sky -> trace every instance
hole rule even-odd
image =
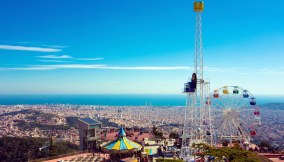
[[[184,84],[193,72],[195,20],[195,14],[193,10],[193,1],[185,0],[119,0],[59,0],[40,1],[36,0],[0,0],[0,94],[7,94],[162,94],[180,94]],[[284,20],[284,0],[278,0],[271,1],[265,0],[256,1],[232,0],[205,1],[205,9],[202,14],[203,34],[204,66],[204,78],[210,80],[211,91],[226,85],[237,85],[249,90],[253,94],[284,95]]]

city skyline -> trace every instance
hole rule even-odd
[[[21,93],[53,93],[72,94],[76,93],[155,94],[178,94],[193,71],[195,15],[192,8],[193,1],[150,1],[90,1],[50,1],[46,2],[32,1],[0,1],[0,18],[1,22],[0,31],[0,94]],[[284,2],[277,0],[272,3],[268,1],[222,1],[217,2],[211,1],[205,1],[205,10],[203,14],[203,30],[205,78],[211,79],[211,90],[227,85],[237,85],[247,89],[254,94],[284,95],[283,89],[284,73],[284,52],[284,22],[280,20],[283,14]]]

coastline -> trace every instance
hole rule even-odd
[[[24,105],[29,104],[27,105],[50,104],[61,104],[84,105],[91,105],[112,106],[185,106],[185,100],[186,96],[182,94],[162,94],[164,95],[158,94],[0,94],[0,105]],[[255,95],[256,99],[258,105],[263,105],[271,103],[284,103],[284,96],[259,95]]]

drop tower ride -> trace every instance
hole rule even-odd
[[[186,95],[186,106],[184,115],[184,122],[182,138],[182,142],[181,153],[180,157],[185,161],[189,161],[194,160],[194,153],[199,152],[196,148],[197,145],[204,143],[211,145],[213,144],[212,125],[210,105],[207,103],[212,101],[207,97],[210,93],[210,85],[209,81],[205,81],[203,77],[203,58],[202,35],[202,13],[204,10],[204,1],[195,1],[193,7],[194,11],[196,14],[195,39],[194,64],[194,72],[189,82],[185,83],[183,91]]]

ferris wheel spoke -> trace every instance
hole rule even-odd
[[[243,110],[243,108],[248,106],[245,106],[249,104],[245,102],[243,102],[238,105],[238,109],[242,108]]]
[[[248,123],[250,122],[246,121],[246,122],[241,118],[239,118],[240,123],[242,124],[242,128],[245,129],[246,129],[246,135],[248,132],[247,133],[248,129],[252,126],[249,124]]]
[[[223,121],[218,130],[219,133],[223,135],[225,133],[223,133],[226,128],[227,122],[227,117],[225,117],[224,121]]]
[[[230,108],[233,109],[233,106],[235,102],[235,99],[233,94],[229,93],[229,97],[228,95],[229,99],[230,102],[228,103],[230,104]]]
[[[243,126],[241,126],[241,125],[237,119],[233,122],[233,123],[237,129],[238,132],[240,133],[241,137],[245,137],[246,139],[247,133],[244,129],[243,131]]]
[[[240,96],[241,95],[235,95],[236,97],[236,101],[233,106],[234,109],[237,109],[239,104],[243,101],[242,100]]]
[[[220,100],[222,104],[222,107],[224,110],[229,108],[226,106],[228,105],[226,101],[226,98],[225,98],[221,96],[220,95]]]
[[[226,95],[228,96],[225,97],[227,97],[226,101],[227,109],[232,109],[231,105],[233,104],[233,98],[230,93]]]
[[[239,93],[237,94],[234,94],[235,102],[235,104],[233,106],[234,109],[238,109],[242,106],[239,105],[243,103],[241,102],[244,102],[242,95]],[[235,90],[239,91],[238,92],[241,90],[239,88]]]

